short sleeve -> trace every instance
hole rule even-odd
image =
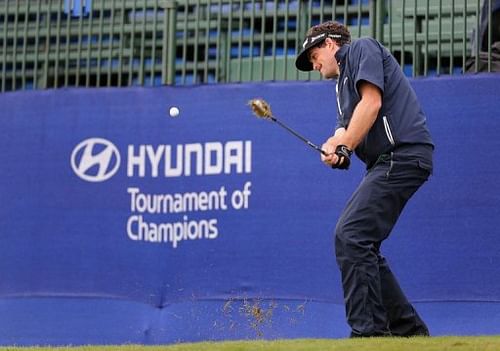
[[[354,79],[356,90],[360,81],[366,81],[378,87],[384,93],[384,78],[383,55],[381,47],[374,39],[368,38],[363,38],[354,42],[350,58],[355,61],[351,63],[355,67],[357,67]]]

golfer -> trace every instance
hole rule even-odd
[[[385,258],[380,254],[381,243],[387,238],[408,200],[428,178],[432,171],[432,156],[434,147],[426,122],[425,116],[413,90],[394,57],[378,42],[371,38],[362,38],[351,42],[349,31],[344,25],[330,21],[311,27],[307,33],[302,50],[296,59],[296,67],[303,71],[317,70],[323,77],[336,79],[336,100],[337,116],[335,132],[321,147],[329,154],[320,158],[326,165],[338,169],[349,169],[352,151],[366,164],[367,172],[357,189],[349,200],[338,221],[335,231],[335,250],[337,262],[341,272],[347,320],[352,330],[351,337],[429,335],[428,328],[403,293]]]

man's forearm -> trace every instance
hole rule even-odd
[[[349,149],[353,150],[358,146],[374,124],[381,106],[381,94],[375,86],[371,84],[363,84],[360,88],[362,97],[360,101],[354,109],[352,117],[348,126],[344,133],[340,136],[339,144],[346,145]]]
[[[374,123],[377,117],[378,112],[378,108],[375,108],[369,104],[361,101],[356,107],[349,125],[345,132],[341,134],[339,144],[346,145],[349,149],[353,150],[360,144],[363,139],[367,134]]]
[[[360,101],[356,106],[349,124],[346,129],[340,127],[335,131],[334,136],[330,137],[322,146],[327,155],[321,155],[321,160],[331,166],[336,166],[341,169],[342,163],[342,159],[347,159],[347,168],[350,162],[349,157],[341,155],[341,159],[336,153],[339,145],[343,145],[348,148],[343,150],[347,153],[351,153],[360,143],[367,134],[374,123],[381,107],[382,99],[380,90],[374,85],[366,82],[362,82],[359,89],[362,97]],[[339,161],[341,164],[339,167]]]

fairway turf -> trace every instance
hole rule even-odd
[[[55,347],[0,347],[0,351],[47,351],[51,350],[62,351],[168,351],[276,351],[370,351],[374,350],[381,351],[487,351],[500,350],[500,336],[483,336],[479,337],[443,337],[387,338],[345,339],[307,339],[264,341],[239,341],[191,343],[161,346],[128,345],[106,346]]]

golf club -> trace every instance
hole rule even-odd
[[[250,105],[254,113],[257,117],[275,122],[279,125],[298,138],[308,145],[324,155],[328,157],[328,154],[318,146],[313,143],[289,127],[283,123],[273,116],[270,106],[264,99],[256,98],[258,99],[253,99],[248,102],[248,105]]]

